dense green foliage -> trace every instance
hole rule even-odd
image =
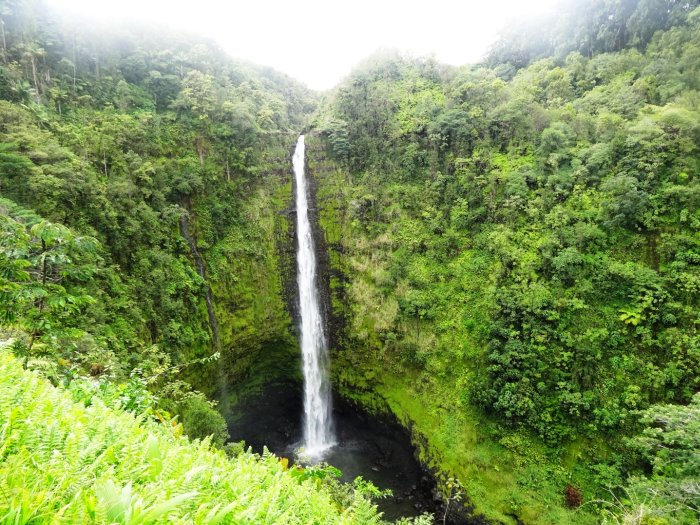
[[[97,397],[87,397],[76,382],[70,392],[57,389],[35,373],[22,370],[19,362],[2,350],[0,354],[0,424],[2,439],[0,470],[0,522],[14,525],[46,523],[102,523],[137,524],[144,523],[221,524],[309,523],[376,524],[383,523],[375,508],[365,496],[377,492],[357,481],[350,497],[340,498],[323,483],[322,469],[288,469],[273,455],[262,457],[241,451],[230,460],[223,451],[212,448],[208,441],[190,441],[182,435],[182,427],[166,422],[159,424],[107,406]]]
[[[455,68],[390,52],[371,57],[321,102],[307,149],[329,261],[335,383],[342,394],[374,410],[390,410],[412,431],[422,459],[445,476],[444,495],[456,503],[460,487],[476,512],[501,523],[696,523],[698,515],[698,391],[700,387],[700,11],[696,1],[618,0],[564,3],[552,21],[509,29],[482,65]],[[378,495],[370,485],[340,486],[328,470],[288,471],[273,458],[241,453],[229,462],[220,449],[229,435],[213,398],[228,416],[241,396],[269,381],[300,373],[286,290],[292,279],[290,148],[316,106],[316,96],[284,75],[230,59],[208,41],[141,28],[118,32],[57,17],[36,0],[11,0],[0,3],[0,335],[17,359],[0,355],[0,471],[2,520],[129,521],[213,522],[218,511],[230,522],[374,522],[380,519],[364,495]],[[41,372],[57,389],[23,368]]]
[[[186,427],[204,414],[213,423],[187,430],[200,437],[211,431],[220,434],[222,421],[201,396],[193,402],[189,384],[225,401],[286,370],[295,362],[295,345],[282,292],[282,253],[279,247],[287,232],[286,218],[280,214],[290,199],[287,151],[314,102],[309,90],[276,72],[233,61],[210,43],[149,28],[136,28],[120,33],[76,20],[60,19],[38,1],[11,1],[2,3],[3,53],[0,67],[0,191],[2,195],[2,325],[14,332],[16,352],[32,367],[42,367],[57,382],[88,374],[122,382],[134,376],[159,394],[161,405],[182,415]]]
[[[518,46],[504,38],[488,66],[449,69],[434,62],[387,53],[371,58],[330,95],[316,123],[336,168],[318,155],[315,168],[332,266],[341,276],[332,280],[335,314],[346,323],[335,374],[346,393],[368,403],[372,392],[380,392],[393,410],[419,428],[438,464],[456,471],[478,509],[507,521],[512,513],[530,522],[585,522],[586,510],[557,516],[551,509],[564,503],[563,491],[570,482],[583,488],[585,499],[601,498],[640,462],[619,437],[639,431],[639,411],[654,403],[688,403],[700,387],[700,341],[698,333],[700,266],[700,85],[700,11],[691,3],[674,3],[666,18],[651,17],[653,24],[615,44],[595,44],[585,55],[578,51],[587,43],[567,28],[574,23],[581,34],[605,35],[599,20],[620,20],[616,9],[630,8],[629,25],[661,2],[573,4],[570,9],[586,10],[587,16],[568,18],[539,37],[546,43],[569,34],[559,53],[528,51],[528,60],[506,62]],[[493,477],[483,470],[505,468],[509,474]],[[500,441],[501,451],[479,443],[485,440]],[[519,486],[520,499],[512,497],[511,481]],[[411,398],[419,398],[428,408],[418,408]],[[551,510],[537,507],[547,500]]]
[[[501,72],[513,71],[528,65],[537,59],[554,57],[562,62],[570,52],[578,52],[589,59],[598,54],[620,51],[626,48],[634,48],[643,52],[658,30],[667,30],[674,26],[683,24],[688,13],[698,5],[697,0],[589,0],[562,2],[546,16],[516,21],[504,30],[490,51],[487,62]]]
[[[653,473],[651,480],[640,476],[631,479],[631,492],[641,500],[651,500],[651,504],[645,510],[648,515],[658,515],[670,517],[680,522],[690,521],[700,513],[700,498],[698,494],[700,463],[700,394],[696,394],[690,404],[686,406],[673,405],[655,406],[643,412],[642,422],[648,425],[642,434],[631,441],[631,445],[637,448],[648,457],[652,457]]]

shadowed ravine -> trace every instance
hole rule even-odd
[[[417,515],[424,511],[436,511],[440,501],[435,501],[433,495],[435,484],[434,479],[424,471],[414,457],[414,448],[405,430],[396,423],[381,420],[360,412],[337,396],[333,405],[336,445],[326,453],[324,460],[343,471],[343,481],[351,481],[357,476],[361,476],[383,489],[390,488],[395,495],[377,502],[387,519]],[[261,395],[247,400],[239,408],[240,418],[229,423],[229,431],[234,441],[243,440],[257,452],[262,453],[264,447],[276,454],[293,460],[303,441],[302,415],[303,411],[303,394],[301,386],[291,383],[268,386]]]
[[[262,453],[265,447],[276,455],[298,461],[301,453],[302,461],[323,461],[341,469],[343,481],[350,482],[360,475],[382,489],[392,489],[393,496],[377,501],[387,519],[418,515],[426,511],[438,513],[439,501],[435,497],[435,481],[415,459],[415,450],[405,429],[394,422],[365,414],[339,397],[333,395],[329,378],[328,329],[325,325],[323,285],[317,259],[323,260],[323,243],[314,229],[317,225],[313,204],[314,194],[306,178],[303,134],[298,140],[293,157],[297,270],[296,275],[296,318],[304,383],[300,384],[292,380],[268,385],[260,395],[246,398],[229,421],[229,431],[233,441],[243,440],[257,452]]]

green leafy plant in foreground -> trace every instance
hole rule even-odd
[[[29,523],[119,523],[123,524],[166,523],[210,524],[219,523],[335,523],[352,524],[382,523],[376,507],[357,490],[344,507],[332,500],[330,493],[312,480],[294,478],[273,455],[258,456],[244,451],[229,460],[223,451],[212,448],[208,439],[189,441],[176,426],[158,424],[148,419],[107,407],[96,397],[89,406],[74,402],[68,392],[52,386],[35,372],[23,370],[19,361],[5,350],[0,353],[0,509],[0,523],[24,524]]]

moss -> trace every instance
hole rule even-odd
[[[290,377],[298,379],[298,346],[293,330],[287,289],[294,263],[293,254],[289,254],[290,236],[293,232],[287,211],[292,200],[292,189],[290,171],[280,167],[287,164],[286,147],[270,147],[264,154],[261,168],[267,175],[256,180],[255,185],[235,196],[238,210],[229,228],[224,231],[221,239],[207,247],[203,253],[209,274],[215,311],[220,327],[221,357],[219,361],[192,371],[190,379],[198,389],[222,401],[222,405],[231,410],[246,396],[259,393],[265,384]],[[294,137],[288,136],[283,142],[292,141]]]
[[[455,476],[459,479],[476,511],[491,519],[516,524],[514,516],[526,523],[576,524],[595,523],[596,517],[583,511],[575,512],[564,508],[560,489],[573,479],[588,488],[591,484],[582,473],[567,468],[538,440],[525,434],[505,433],[494,424],[468,405],[460,406],[458,411],[440,401],[450,394],[444,388],[417,393],[410,378],[387,377],[377,389],[393,413],[413,432],[414,442],[420,446],[421,461],[441,472]],[[519,440],[518,448],[509,448],[498,442],[498,435]]]

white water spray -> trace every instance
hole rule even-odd
[[[304,454],[313,459],[320,459],[325,451],[334,445],[331,415],[331,394],[328,376],[328,347],[320,309],[316,277],[317,269],[313,237],[308,212],[307,185],[305,171],[305,149],[304,134],[298,139],[293,158],[293,166],[296,184],[297,252],[297,276],[300,304],[300,325],[304,380]]]

